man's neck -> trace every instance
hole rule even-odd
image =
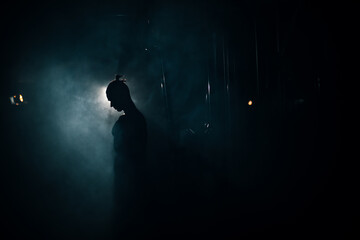
[[[138,112],[138,110],[133,102],[130,103],[132,104],[127,105],[129,106],[124,109],[125,114],[129,116],[129,115],[133,115],[133,114]]]

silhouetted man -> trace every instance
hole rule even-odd
[[[114,149],[116,154],[114,162],[114,187],[115,213],[116,229],[121,231],[120,238],[124,234],[137,235],[143,231],[145,212],[145,163],[147,136],[146,122],[144,116],[136,107],[131,98],[130,91],[124,80],[118,74],[115,79],[108,86],[106,92],[107,97],[110,102],[110,106],[120,112],[124,110],[124,114],[119,117],[112,130],[114,141]]]

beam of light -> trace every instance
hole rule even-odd
[[[102,107],[100,108],[110,108],[110,103],[107,98],[106,93],[106,91],[107,87],[105,86],[101,86],[98,88],[97,95],[97,99],[96,99],[98,104]]]
[[[23,101],[23,97],[20,93],[19,98],[19,99],[22,103]]]
[[[248,103],[249,106],[253,105],[253,101],[251,100],[249,100]]]

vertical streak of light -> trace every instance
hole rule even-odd
[[[163,58],[161,58],[161,66],[162,78],[161,87],[163,91],[162,92],[164,97],[165,105],[165,109],[166,115],[168,122],[170,122],[170,118],[168,102],[167,90],[166,81],[164,70],[164,67]]]
[[[210,79],[210,75],[208,71],[207,87],[207,95],[206,93],[207,98],[208,112],[208,123],[212,124],[211,123],[211,92]]]
[[[230,155],[231,157],[230,134],[230,120],[229,116],[230,108],[228,98],[228,87],[229,81],[228,64],[228,46],[226,42],[225,44],[225,36],[223,36],[222,52],[223,56],[223,65],[224,97],[224,128],[224,160],[225,160],[224,165],[225,168],[228,176],[231,176],[230,171],[231,173],[231,160]]]
[[[214,66],[213,67],[214,71],[213,75],[214,73],[213,83],[215,83],[217,79],[217,55],[216,38],[216,33],[213,33],[213,51],[214,63],[213,61]],[[209,95],[209,102],[210,116],[211,121],[212,119],[212,110],[210,98],[210,94]],[[210,74],[208,76],[208,93],[210,93]]]
[[[225,113],[227,118],[226,121],[228,134],[230,131],[230,110],[229,91],[229,55],[228,46],[226,46],[225,41],[225,35],[223,38],[223,67],[224,87],[224,93],[225,109],[226,113]]]

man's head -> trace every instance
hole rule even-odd
[[[121,82],[118,78],[109,83],[108,88],[107,86],[106,93],[107,97],[110,102],[110,106],[117,110],[117,111],[121,111],[127,108],[131,103],[132,102],[129,89],[127,85],[122,81]]]

